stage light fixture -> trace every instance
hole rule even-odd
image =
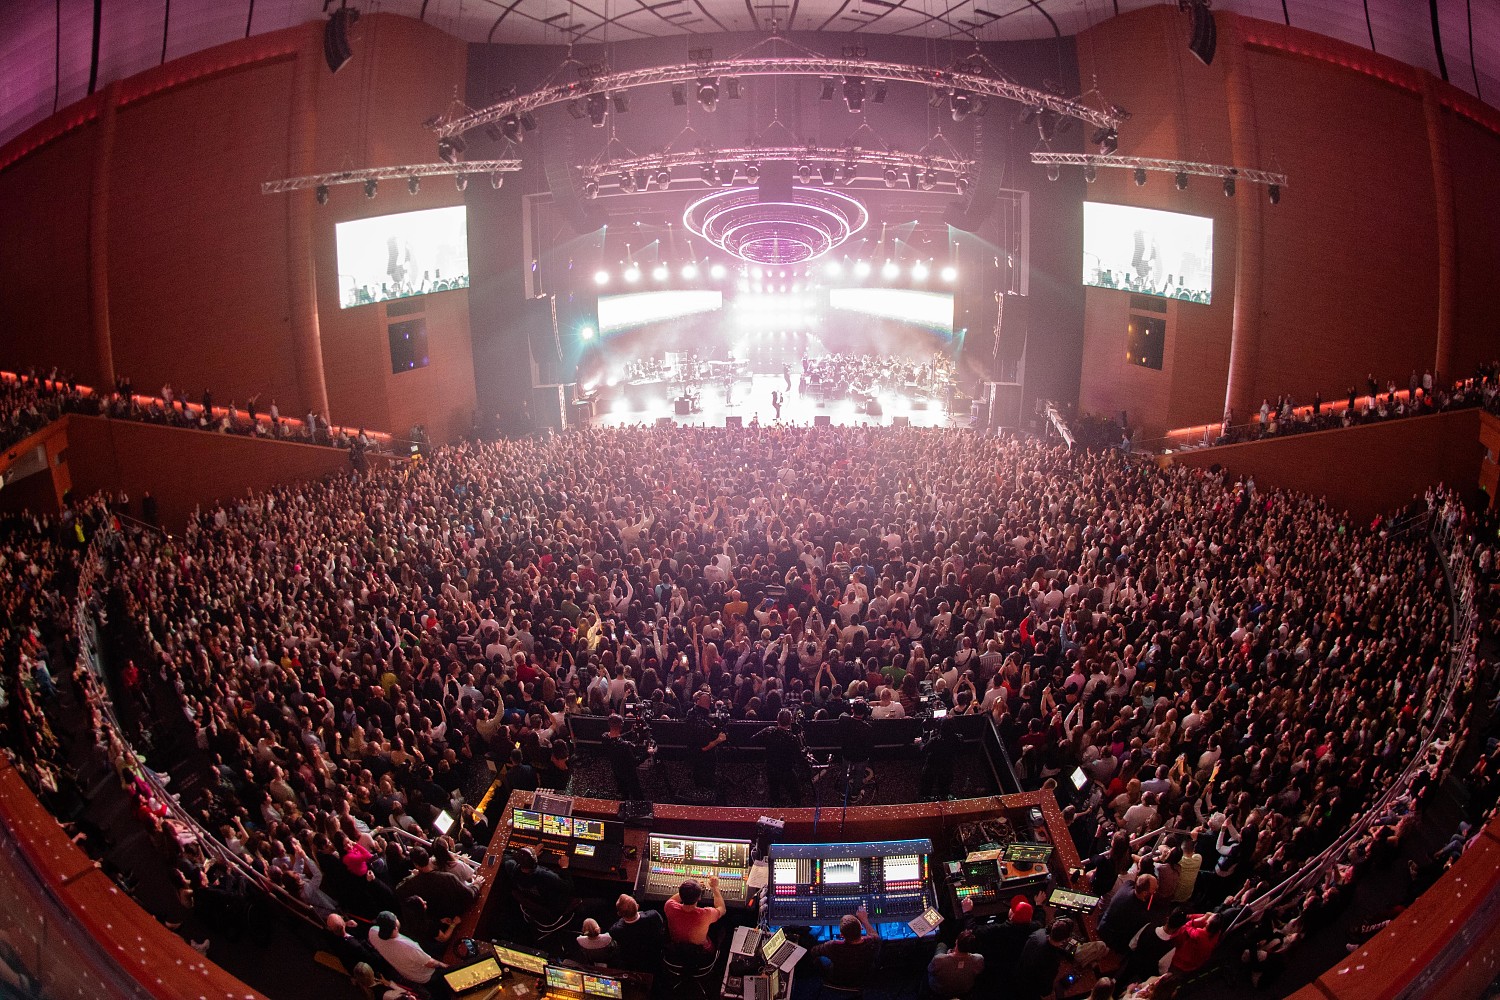
[[[592,178],[584,182],[583,189],[583,193],[586,198],[591,200],[597,198],[599,194],[599,184]]]
[[[842,174],[842,180],[846,185],[851,183],[858,177],[858,165],[853,161],[849,161],[844,164]]]
[[[956,267],[949,265],[941,269],[940,276],[943,281],[951,283],[956,280],[958,273]]]
[[[519,120],[525,132],[535,132],[538,128],[538,123],[535,117],[529,112],[524,112],[519,115]]]
[[[868,277],[871,271],[871,264],[867,261],[861,260],[856,262],[854,269],[855,276],[861,278]]]
[[[886,188],[891,189],[896,187],[898,180],[898,172],[892,167],[887,167],[883,173],[883,181]]]
[[[681,83],[677,83],[672,86],[671,92],[673,104],[678,107],[685,106],[687,102],[685,85]]]
[[[718,179],[721,187],[730,187],[734,185],[736,174],[736,169],[734,165],[726,163],[718,166]]]
[[[912,190],[918,189],[920,185],[920,172],[914,165],[906,170],[906,177],[907,187]]]
[[[745,173],[747,181],[752,184],[757,184],[760,178],[761,170],[757,162],[752,161],[746,164]]]
[[[712,185],[716,183],[716,165],[712,163],[706,163],[700,167],[700,178],[706,185]]]
[[[961,197],[966,195],[971,185],[971,181],[968,175],[964,174],[958,174],[955,178],[955,185],[957,192]]]
[[[620,188],[627,193],[634,193],[638,190],[635,175],[629,172],[625,172],[620,175],[619,184]]]
[[[1134,179],[1137,186],[1144,186],[1147,181],[1147,173],[1144,168],[1138,167],[1133,172]]]
[[[1060,169],[1058,164],[1049,164],[1047,168],[1047,177],[1049,181],[1056,182],[1060,177]]]
[[[1187,189],[1189,182],[1188,174],[1184,171],[1178,171],[1175,176],[1175,185],[1178,191],[1183,191]]]
[[[413,175],[408,178],[408,190],[411,195],[415,195],[419,193],[420,189],[420,177]]]
[[[629,111],[629,96],[627,91],[615,91],[611,96],[614,111],[618,114],[622,114]]]
[[[629,283],[634,283],[639,281],[641,277],[641,271],[636,265],[630,264],[622,275],[625,281]]]
[[[750,277],[755,280],[758,281],[762,280],[765,276],[764,270],[761,267],[757,266],[750,269]]]
[[[727,268],[722,264],[716,263],[711,266],[710,271],[710,277],[716,280],[721,280],[727,275]]]
[[[374,178],[369,178],[364,185],[364,193],[366,198],[374,198],[378,189],[378,181]]]
[[[740,80],[736,77],[729,77],[722,80],[723,90],[723,98],[730,100],[736,100],[740,99]]]
[[[711,112],[715,110],[719,99],[719,90],[717,78],[700,78],[697,82],[696,96],[698,101],[705,111]]]
[[[610,279],[609,273],[605,270],[602,269],[595,272],[594,277],[595,283],[600,286],[606,285]]]
[[[454,175],[455,184],[458,191],[463,192],[466,190],[468,182],[468,175],[460,173]]]
[[[524,139],[523,126],[520,120],[515,114],[507,116],[501,120],[500,127],[504,138],[513,143],[521,143]]]
[[[329,187],[325,184],[319,184],[315,191],[315,196],[317,204],[324,205],[328,203],[330,195]],[[457,175],[461,177],[464,175]]]
[[[1091,184],[1095,182],[1097,175],[1097,170],[1094,164],[1088,162],[1084,167],[1084,177],[1086,182]]]
[[[1226,197],[1234,197],[1236,189],[1236,176],[1237,171],[1231,170],[1230,175],[1225,177],[1223,183],[1223,190]]]
[[[491,184],[493,189],[498,190],[502,188],[504,181],[504,174],[499,172],[493,172],[490,177]]]
[[[953,121],[958,122],[965,120],[972,112],[974,108],[973,97],[967,91],[951,90],[948,95],[948,107]]]
[[[460,135],[447,138],[440,139],[437,145],[439,158],[444,162],[454,164],[460,159],[466,148],[466,144]]]
[[[892,280],[899,276],[900,272],[899,266],[892,260],[887,260],[883,266],[881,272],[881,276],[887,280]]]
[[[813,173],[813,169],[811,165],[805,162],[800,164],[797,169],[797,175],[800,182],[805,185],[811,182]]]
[[[658,264],[652,271],[652,276],[655,281],[665,281],[669,275],[669,270],[665,264]]]
[[[819,101],[833,101],[835,94],[837,85],[837,81],[832,77],[822,77],[820,80],[820,88]]]
[[[1278,205],[1281,198],[1281,190],[1279,184],[1272,184],[1268,185],[1267,191],[1269,199],[1272,205]]]
[[[933,190],[937,184],[937,174],[935,170],[929,168],[922,173],[920,179],[920,186],[922,190],[927,191]]]
[[[914,280],[919,281],[924,281],[929,275],[930,271],[927,265],[919,261],[911,268],[911,275]]]
[[[585,102],[587,113],[593,127],[604,127],[609,103],[605,94],[601,93],[589,94]]]
[[[565,107],[570,117],[576,120],[581,120],[588,115],[581,102],[575,99],[568,102]]]
[[[684,280],[691,280],[696,279],[699,273],[699,269],[695,263],[687,263],[681,270],[681,275]]]
[[[648,172],[642,169],[634,172],[635,185],[636,191],[647,191],[653,178]]]
[[[596,335],[596,330],[591,325],[584,325],[579,330],[580,339],[584,341],[591,341]]]
[[[875,104],[883,104],[887,98],[888,85],[886,81],[882,80],[876,80],[873,87],[873,92],[871,98]]]
[[[828,277],[839,277],[842,271],[842,265],[837,261],[829,261],[825,266],[825,272]]]
[[[862,110],[862,106],[866,95],[866,83],[864,78],[847,76],[843,80],[843,95],[847,110],[851,113],[858,113]]]
[[[671,171],[664,167],[656,173],[656,182],[658,187],[664,190],[669,187],[672,179]]]
[[[1118,133],[1114,128],[1102,127],[1094,132],[1091,138],[1091,142],[1098,150],[1101,155],[1111,155],[1118,149]]]
[[[824,185],[832,185],[836,179],[836,167],[830,163],[821,164],[819,168],[820,179]]]

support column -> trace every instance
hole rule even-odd
[[[1436,92],[1439,83],[1429,74],[1423,73],[1423,105],[1432,167],[1437,251],[1437,321],[1434,375],[1450,382],[1455,374],[1455,356],[1456,344],[1455,315],[1457,271],[1453,185],[1449,152],[1441,105]]]
[[[315,201],[313,192],[303,190],[276,196],[286,199],[288,225],[287,276],[289,290],[291,334],[302,406],[331,419],[324,370],[318,312],[313,228]],[[320,30],[297,52],[289,130],[289,176],[300,176],[314,173],[317,129],[317,81],[323,63]]]
[[[1263,195],[1258,186],[1241,185],[1234,198],[1237,224],[1234,303],[1229,368],[1226,390],[1226,408],[1232,410],[1235,423],[1244,423],[1259,404],[1257,394],[1260,336],[1263,236],[1262,231]],[[1217,53],[1226,65],[1227,111],[1233,163],[1257,167],[1259,160],[1254,100],[1244,39],[1236,19],[1220,19],[1221,28],[1233,25],[1231,31],[1221,31]]]
[[[98,390],[112,393],[116,378],[113,354],[109,299],[109,228],[110,176],[117,115],[118,83],[110,83],[99,96],[100,104],[96,127],[97,132],[90,197],[89,226],[90,344],[94,367],[93,380]]]

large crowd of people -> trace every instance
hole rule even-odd
[[[718,707],[736,718],[831,715],[917,701],[924,687],[954,713],[987,713],[1033,785],[1082,769],[1087,780],[1067,812],[1093,890],[1110,898],[1100,933],[1126,979],[1155,980],[1154,942],[1171,942],[1179,981],[1208,959],[1240,908],[1330,844],[1403,770],[1443,697],[1450,609],[1433,547],[1400,520],[1364,527],[1312,497],[1257,489],[1205,471],[1147,466],[1124,456],[946,430],[781,427],[740,431],[661,427],[601,430],[438,449],[420,462],[252,494],[202,513],[178,538],[134,529],[116,535],[105,578],[116,623],[137,637],[115,688],[171,714],[191,727],[209,777],[181,802],[266,882],[276,882],[360,962],[420,985],[436,968],[388,942],[410,939],[436,962],[476,883],[463,849],[488,842],[488,820],[470,808],[493,772],[505,787],[569,788],[572,716],[647,701],[665,718]],[[1449,757],[1455,729],[1444,730],[1417,782],[1356,846],[1355,857],[1293,902],[1238,922],[1238,948],[1262,976],[1339,901],[1364,859],[1376,859],[1406,826]],[[34,738],[47,689],[21,635],[10,668],[27,692],[9,738]],[[962,954],[1000,947],[979,928],[936,975],[983,976]],[[1028,955],[1045,966],[1073,930],[1032,926]],[[207,890],[217,868],[183,859],[184,901]],[[443,809],[462,816],[453,838],[413,849]],[[1494,579],[1494,541],[1478,550],[1477,572]],[[54,600],[44,578],[12,600]],[[376,922],[368,940],[346,932],[353,918]]]
[[[311,412],[299,418],[283,417],[274,399],[262,405],[258,395],[239,403],[217,404],[207,388],[196,401],[164,384],[157,396],[137,395],[129,379],[119,379],[112,392],[102,393],[80,386],[72,376],[55,370],[45,374],[32,371],[0,378],[0,447],[9,447],[64,415],[74,413],[200,430],[359,450],[385,450],[388,436],[371,434],[365,430],[331,426],[324,416]]]

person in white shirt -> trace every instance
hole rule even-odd
[[[885,719],[899,719],[905,717],[905,710],[901,703],[895,700],[893,690],[889,687],[881,687],[879,693],[879,703],[872,708],[871,713],[872,718],[876,720]]]
[[[425,984],[431,981],[436,969],[447,968],[446,964],[428,955],[417,942],[399,933],[400,921],[393,912],[381,911],[367,934],[369,943],[402,979],[415,984]]]

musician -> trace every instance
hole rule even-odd
[[[624,719],[618,713],[609,715],[607,734],[603,738],[602,753],[609,762],[619,796],[626,800],[641,800],[645,797],[637,766],[645,760],[646,749],[624,735]]]
[[[806,748],[801,737],[793,728],[793,713],[788,709],[782,709],[778,714],[776,724],[760,730],[750,740],[766,750],[765,766],[771,804],[799,807],[801,803],[800,790],[803,776],[809,767]]]
[[[692,756],[693,783],[700,789],[717,788],[716,771],[716,749],[727,740],[727,735],[720,729],[712,710],[712,694],[709,688],[703,687],[694,695],[694,704],[684,716],[689,728],[689,745],[695,749]]]

